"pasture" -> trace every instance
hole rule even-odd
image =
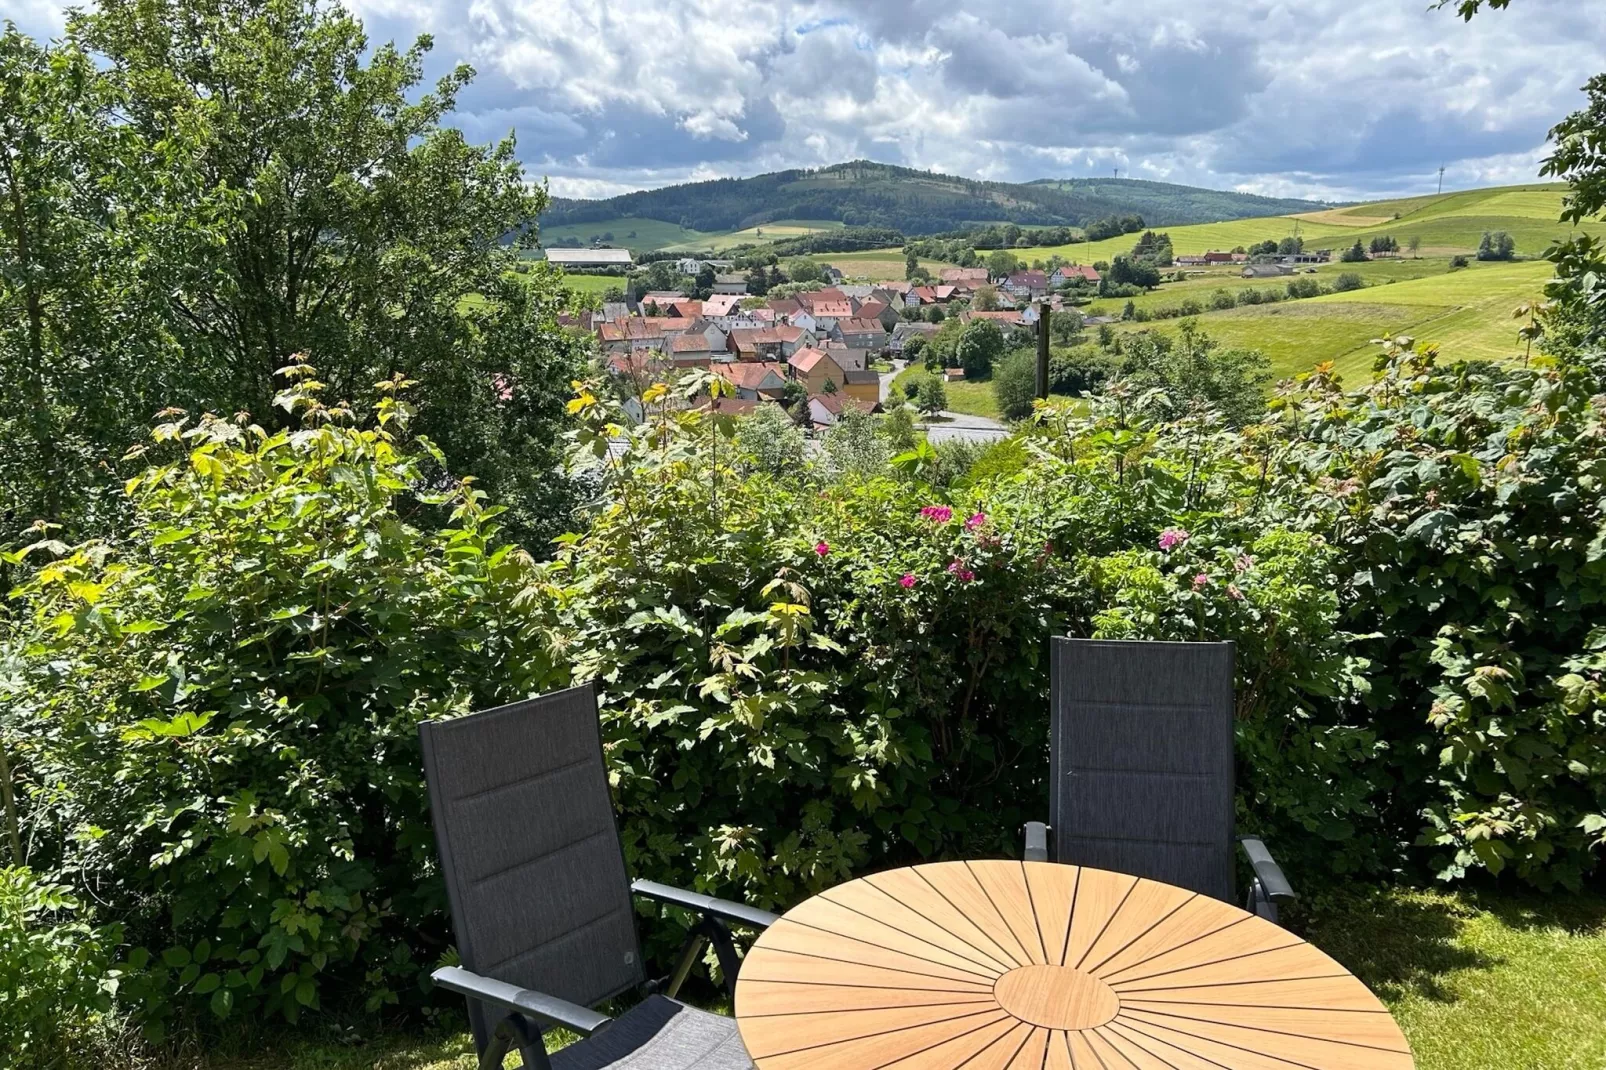
[[[548,246],[555,241],[572,238],[587,246],[599,239],[608,245],[630,249],[635,252],[654,251],[673,245],[690,243],[700,249],[710,247],[707,243],[717,236],[681,227],[677,224],[649,218],[623,217],[606,221],[552,226],[542,224],[539,228],[539,239]]]
[[[1371,341],[1383,335],[1410,335],[1422,343],[1437,342],[1447,357],[1505,358],[1521,354],[1511,310],[1538,295],[1551,273],[1548,262],[1487,264],[1321,297],[1208,312],[1194,318],[1199,327],[1226,345],[1263,351],[1279,377],[1305,372],[1319,362],[1332,361],[1341,375],[1353,383],[1368,374],[1378,348]],[[1118,330],[1176,331],[1177,320],[1119,324]]]

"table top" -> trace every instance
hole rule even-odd
[[[797,906],[761,935],[744,962],[736,989],[735,1011],[743,1041],[760,1070],[948,1070],[962,1065],[969,1070],[1152,1070],[1412,1070],[1408,1042],[1381,1003],[1336,961],[1279,926],[1228,904],[1167,884],[1091,868],[1035,862],[978,861],[938,863],[880,873],[840,885]]]

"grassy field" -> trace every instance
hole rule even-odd
[[[1437,342],[1449,356],[1500,358],[1520,353],[1511,312],[1518,304],[1537,296],[1552,270],[1547,262],[1501,263],[1484,264],[1339,294],[1201,314],[1195,322],[1211,336],[1230,346],[1259,349],[1267,355],[1279,377],[1305,371],[1318,362],[1331,360],[1350,383],[1364,381],[1377,350],[1370,340],[1385,334],[1408,334],[1423,342]],[[1119,330],[1154,329],[1174,332],[1178,320],[1121,324]],[[1180,297],[1162,303],[1175,304]]]
[[[720,251],[741,245],[773,241],[842,228],[843,224],[838,221],[818,221],[782,220],[746,229],[715,234],[704,234],[696,238],[661,247],[666,250],[700,251],[709,249]]]
[[[628,283],[628,279],[618,276],[565,273],[563,277],[563,285],[580,293],[592,293],[601,294],[612,288],[623,288]]]
[[[904,280],[906,261],[900,248],[890,248],[842,253],[818,253],[813,259],[836,267],[851,281]],[[922,259],[918,262],[935,276],[942,268],[953,266],[936,260]]]
[[[1606,1057],[1606,895],[1508,895],[1348,889],[1313,893],[1307,908],[1291,917],[1288,924],[1351,970],[1385,1002],[1410,1040],[1420,1070],[1601,1070]],[[472,1070],[475,1064],[468,1036],[454,1031],[427,1037],[402,1032],[366,1040],[359,1034],[322,1042],[294,1041],[245,1058],[184,1063],[205,1070]]]
[[[1291,278],[1245,279],[1241,277],[1241,266],[1188,269],[1191,275],[1185,281],[1164,283],[1158,288],[1130,299],[1136,307],[1151,310],[1178,306],[1185,300],[1192,299],[1208,307],[1212,295],[1219,290],[1233,292],[1246,289],[1284,289]],[[1444,274],[1450,271],[1448,257],[1408,258],[1394,260],[1378,260],[1355,264],[1333,263],[1315,266],[1315,277],[1328,286],[1339,273],[1352,272],[1360,276],[1369,286],[1373,286]],[[1119,315],[1128,298],[1094,300],[1082,308],[1085,315]],[[1472,271],[1487,266],[1479,264]]]
[[[651,251],[683,243],[698,243],[697,248],[705,248],[717,235],[680,227],[676,224],[654,219],[625,217],[604,222],[554,226],[540,225],[539,232],[540,241],[548,244],[561,239],[574,238],[587,245],[609,232],[614,236],[608,244],[637,251]]]

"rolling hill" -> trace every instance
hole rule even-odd
[[[1020,184],[981,181],[865,161],[856,161],[813,170],[791,170],[749,177],[683,184],[595,201],[555,198],[540,222],[543,240],[574,238],[585,241],[611,231],[614,242],[641,251],[706,242],[708,248],[724,236],[769,224],[822,225],[833,223],[892,227],[907,234],[930,234],[981,222],[1012,222],[1023,225],[1080,227],[1106,217],[1139,214],[1152,225],[1172,226],[1236,218],[1331,210],[1332,205],[1130,179],[1083,179],[1043,180]]]

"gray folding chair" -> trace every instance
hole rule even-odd
[[[1228,902],[1235,901],[1234,812],[1234,644],[1080,640],[1053,638],[1050,823],[1030,822],[1026,828],[1026,859],[1100,867],[1162,881]],[[1237,838],[1255,873],[1244,906],[1275,922],[1278,903],[1294,899],[1292,888],[1260,839]]]
[[[778,918],[766,911],[628,877],[608,790],[594,688],[583,686],[459,718],[425,722],[419,727],[433,820],[462,966],[436,970],[434,982],[466,997],[482,1070],[501,1067],[509,1048],[516,1047],[530,1070],[752,1070],[733,1019],[690,1008],[672,999],[708,942],[714,946],[728,990],[733,991],[739,963],[726,921],[762,930]],[[632,894],[690,909],[702,915],[669,979],[647,985],[634,922]],[[632,989],[644,989],[649,997],[615,1020],[589,1008]],[[548,1058],[540,1032],[553,1025],[569,1028],[585,1038]]]

